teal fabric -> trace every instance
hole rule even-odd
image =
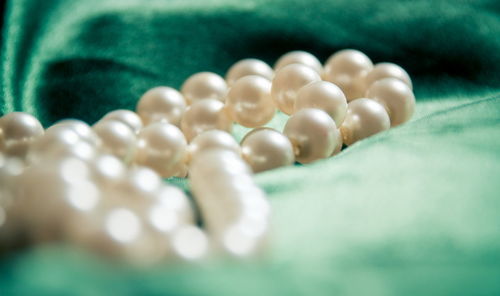
[[[140,269],[109,261],[67,245],[38,246],[0,259],[0,295],[87,295],[106,294],[129,295],[496,295],[500,294],[500,119],[500,4],[496,1],[440,1],[353,0],[343,1],[271,0],[155,1],[109,0],[67,1],[17,0],[8,2],[2,34],[0,112],[26,111],[38,116],[46,126],[61,118],[76,117],[92,123],[108,111],[118,108],[133,109],[140,94],[156,85],[178,86],[190,75],[199,71],[212,71],[223,74],[231,64],[242,58],[255,57],[271,63],[288,50],[300,49],[310,51],[324,61],[331,53],[343,48],[354,48],[364,51],[376,62],[389,61],[402,65],[413,77],[418,110],[411,122],[353,145],[336,157],[305,166],[295,166],[259,174],[256,179],[268,194],[274,211],[272,243],[269,250],[260,260],[246,261],[215,259],[203,265],[160,263],[156,266]],[[280,129],[286,117],[281,115],[269,125]],[[174,183],[189,189],[184,180],[170,179]],[[235,128],[235,136],[240,139],[245,129]]]

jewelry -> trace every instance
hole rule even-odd
[[[141,264],[149,264],[168,259],[196,260],[217,252],[239,257],[253,256],[265,248],[269,237],[271,208],[264,191],[256,185],[252,174],[300,162],[305,164],[336,155],[341,148],[408,121],[414,112],[415,102],[410,77],[401,67],[390,63],[373,64],[367,56],[357,50],[338,51],[328,59],[324,66],[310,53],[299,51],[288,52],[277,61],[274,70],[262,61],[255,59],[240,60],[229,69],[225,78],[210,72],[197,73],[187,79],[179,91],[163,86],[152,88],[139,99],[135,112],[128,110],[116,110],[109,113],[91,127],[80,120],[63,120],[45,130],[35,117],[21,112],[9,113],[0,118],[0,243],[8,249],[19,245],[58,241],[69,242],[95,252]],[[193,201],[181,190],[160,180],[173,176],[188,177]],[[275,116],[277,110],[290,116],[281,132],[264,126]],[[233,123],[252,129],[238,144],[231,134]],[[199,209],[200,217],[195,214],[194,205]]]

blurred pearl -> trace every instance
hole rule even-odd
[[[121,161],[116,157],[112,155],[108,155],[104,154],[97,157],[92,164],[92,168],[93,174],[98,183],[102,187],[106,187],[111,188],[120,182],[125,177],[126,169],[122,161]]]
[[[209,247],[209,241],[207,235],[199,228],[193,225],[186,225],[175,232],[172,238],[172,244],[173,250],[177,255],[183,259],[188,260],[195,260],[199,259],[203,257],[207,254]]]
[[[262,61],[257,59],[244,59],[239,61],[232,66],[231,66],[226,75],[226,80],[228,85],[231,86],[237,80],[245,76],[256,75],[270,80],[273,78],[274,72],[272,68],[269,65]]]
[[[295,101],[296,100],[299,89],[308,84],[316,81],[320,81],[321,79],[317,72],[316,72],[309,67],[299,64],[292,64],[284,67],[277,71],[272,83],[271,93],[277,107],[283,112],[289,115],[293,113]]]
[[[412,90],[412,84],[411,79],[406,71],[401,67],[395,64],[391,63],[377,63],[373,68],[365,77],[364,82],[365,89],[369,88],[373,83],[379,80],[386,78],[394,78],[398,79],[403,82]]]
[[[118,110],[112,111],[106,114],[101,120],[101,121],[106,120],[114,120],[119,121],[127,125],[128,126],[136,133],[142,128],[143,124],[141,119],[134,111],[119,109],[121,110]]]
[[[306,108],[298,111],[289,118],[284,128],[283,134],[288,137],[290,141],[296,150],[295,154],[297,162],[304,163],[309,163],[319,159],[329,157],[337,146],[335,134],[336,126],[332,118],[325,112],[318,109]]]
[[[270,121],[274,117],[276,110],[271,95],[271,82],[268,80],[259,76],[251,75],[242,78],[236,81],[228,92],[226,99],[226,109],[231,119],[243,126],[248,127],[255,127],[263,125]]]
[[[2,131],[4,151],[5,155],[13,156],[24,157],[31,143],[43,135],[44,131],[43,127],[37,119],[31,115],[23,112],[13,112],[7,114],[0,118],[0,128]]]
[[[305,108],[314,108],[323,110],[330,115],[335,122],[337,126],[340,126],[344,120],[347,109],[347,101],[344,94],[340,88],[334,84],[326,81],[317,81],[319,82],[314,82],[305,86],[299,90],[295,104],[295,112]]]
[[[390,129],[390,119],[384,107],[379,103],[373,100],[365,98],[361,98],[352,101],[348,105],[348,110],[344,122],[340,128],[343,136],[344,142],[347,145],[351,145],[358,141],[371,136],[375,134]]]
[[[147,125],[153,122],[164,121],[178,126],[186,107],[186,102],[182,94],[173,88],[160,86],[161,87],[156,87],[149,90],[140,98],[136,107],[136,111],[142,119],[145,125]]]
[[[251,167],[254,173],[258,173],[259,172],[293,164],[295,159],[293,148],[288,138],[279,132],[268,128],[262,128],[253,131],[242,140],[242,153],[243,157]]]
[[[366,55],[359,51],[350,49],[342,50],[334,54],[326,61],[325,66],[324,79],[339,86],[343,91],[348,101],[361,97],[364,91],[363,80],[365,77],[373,67],[373,63],[371,61]]]
[[[240,146],[235,140],[232,135],[224,131],[218,130],[208,130],[198,135],[190,142],[188,150],[190,154],[190,159],[195,158],[197,154],[210,149],[223,149],[232,151],[239,155],[240,153]]]
[[[162,184],[162,181],[160,177],[152,168],[146,167],[136,166],[129,170],[124,180],[121,184],[121,188],[122,192],[126,193],[125,198],[133,198],[131,200],[135,199],[141,201],[145,201],[144,197],[151,197],[159,189]]]
[[[181,92],[189,104],[192,104],[198,101],[205,99],[215,99],[223,102],[227,91],[227,86],[225,80],[217,74],[210,72],[201,72],[193,75],[188,78],[184,83],[181,88]]]
[[[277,61],[274,67],[275,71],[277,71],[286,66],[292,64],[301,64],[309,67],[321,75],[323,71],[322,65],[317,58],[313,55],[307,52],[303,51],[292,51],[280,57]]]
[[[367,91],[366,96],[382,104],[386,109],[389,115],[391,123],[391,126],[396,126],[410,120],[415,110],[415,97],[410,87],[400,80],[393,78],[384,78],[386,79],[379,80],[372,84]]]
[[[152,204],[147,211],[146,216],[147,221],[152,225],[152,227],[161,232],[170,233],[183,225],[195,223],[195,220],[193,210],[188,198],[183,191],[176,187],[168,185],[163,185],[158,192],[154,194],[155,198]]]
[[[207,99],[196,102],[187,108],[181,122],[181,128],[188,141],[189,141],[202,132],[213,129],[217,129],[230,132],[232,128],[232,122],[227,115],[224,109],[224,104],[217,100],[211,99]]]
[[[75,132],[79,136],[81,140],[85,141],[94,146],[100,145],[100,140],[99,138],[88,124],[80,120],[72,119],[68,119],[59,121],[47,129],[45,133],[49,133],[53,130],[58,129],[69,129]]]
[[[112,154],[127,162],[132,161],[136,146],[136,136],[132,129],[131,129],[125,124],[119,121],[113,120],[107,120],[105,121],[99,122],[93,126],[94,131],[100,138],[102,142],[102,148],[104,152]]]
[[[185,137],[178,127],[169,123],[159,122],[150,125],[142,129],[138,135],[138,140],[137,151],[135,160],[137,164],[144,165],[152,168],[163,177],[169,177],[174,175],[177,164],[183,160],[185,156],[187,145]]]

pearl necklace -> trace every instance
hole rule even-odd
[[[415,102],[410,77],[401,67],[390,63],[373,64],[367,56],[357,50],[342,50],[331,56],[323,66],[313,55],[302,51],[289,52],[280,58],[273,69],[258,59],[244,59],[230,67],[225,79],[212,72],[198,73],[188,78],[179,91],[169,87],[156,87],[146,92],[139,100],[135,112],[127,110],[112,111],[91,127],[79,120],[63,120],[44,130],[39,121],[28,113],[14,112],[0,117],[0,244],[9,248],[25,244],[59,241],[66,241],[102,254],[142,264],[152,263],[166,259],[196,260],[216,252],[242,257],[256,254],[265,247],[269,232],[271,209],[264,192],[256,185],[252,174],[300,162],[304,164],[330,157],[340,152],[343,144],[348,145],[408,121],[414,112]],[[178,188],[162,182],[161,178],[189,176],[194,203]],[[277,110],[290,115],[282,132],[263,126],[273,118]],[[238,144],[230,134],[233,123],[252,129]],[[195,204],[201,216],[195,214]],[[196,222],[201,219],[203,228]]]

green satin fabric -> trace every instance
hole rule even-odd
[[[0,295],[90,295],[111,293],[118,295],[483,295],[500,294],[500,24],[500,4],[494,0],[461,1],[341,0],[332,1],[300,0],[189,0],[151,1],[117,0],[17,0],[8,2],[2,34],[0,113],[25,110],[39,117],[46,126],[61,118],[74,117],[93,123],[108,111],[118,108],[133,109],[140,94],[156,85],[178,86],[190,75],[199,71],[213,71],[223,75],[231,64],[242,58],[257,57],[272,64],[282,53],[297,49],[310,51],[324,61],[331,53],[344,48],[360,48],[376,62],[389,61],[402,65],[413,77],[418,109],[411,122],[356,144],[336,157],[305,166],[295,166],[259,174],[256,179],[268,194],[274,210],[272,243],[269,252],[258,261],[213,261],[204,265],[170,265],[166,263],[139,270],[107,261],[69,246],[47,246],[23,251],[0,261]],[[269,125],[280,128],[286,118],[280,115]],[[235,136],[239,139],[245,130],[236,127]],[[171,179],[175,183],[187,188],[183,180]]]

